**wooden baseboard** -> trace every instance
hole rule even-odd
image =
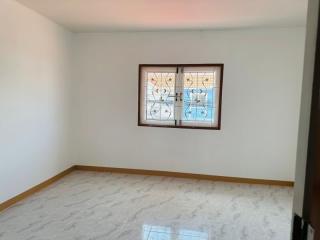
[[[51,184],[62,178],[73,171],[75,168],[75,166],[72,166],[66,170],[43,182],[37,185],[18,195],[2,203],[0,203],[0,211],[4,210],[4,209],[8,208],[13,205],[22,200],[39,191],[45,188]]]
[[[156,176],[163,176],[180,178],[184,178],[206,180],[216,181],[237,183],[256,184],[268,185],[285,186],[292,187],[295,183],[291,181],[269,180],[245,178],[219,176],[199,174],[189,173],[175,172],[152,170],[135,169],[121,168],[105,167],[93,166],[75,165],[62,172],[51,178],[39,184],[16,196],[0,204],[0,211],[1,211],[11,206],[35,193],[45,188],[75,170],[88,171],[105,172],[109,172],[129,174],[147,175]]]
[[[166,171],[150,170],[135,169],[121,168],[105,167],[93,166],[75,165],[74,168],[76,170],[88,171],[107,172],[111,172],[129,174],[147,175],[158,176],[164,176],[181,178],[185,178],[205,180],[217,181],[237,183],[256,184],[266,185],[285,186],[292,187],[295,183],[291,181],[256,179],[247,178],[231,177],[221,176],[209,175],[189,173],[173,172]]]

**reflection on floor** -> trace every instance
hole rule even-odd
[[[160,226],[144,225],[143,228],[143,240],[208,240],[209,236],[208,232],[197,231],[184,229],[181,229],[176,232],[169,227]]]
[[[163,177],[87,172],[75,172],[44,190],[36,194],[22,202],[0,214],[0,240],[166,240],[289,240],[293,191],[292,188],[282,187],[227,183]]]

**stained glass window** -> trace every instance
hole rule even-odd
[[[220,129],[221,111],[223,64],[208,64],[204,65],[140,65],[139,108],[139,125],[146,126],[160,126],[175,127],[198,128],[205,128]]]

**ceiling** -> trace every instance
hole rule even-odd
[[[301,26],[305,25],[307,8],[307,0],[18,0],[18,1],[44,15],[56,22],[75,32],[114,31],[183,30],[238,28],[247,27]]]

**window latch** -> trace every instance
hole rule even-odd
[[[181,103],[183,100],[183,96],[182,98],[183,94],[181,91],[179,96],[180,98]]]
[[[179,101],[178,100],[182,102],[183,100],[183,96],[182,98],[183,94],[181,91],[180,93],[176,92],[175,95],[175,101]]]

